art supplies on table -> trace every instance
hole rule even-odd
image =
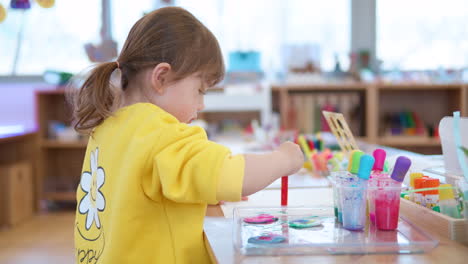
[[[441,184],[439,187],[426,188],[419,186],[425,186],[424,182],[431,177],[424,176],[415,180],[415,189],[411,189],[403,192],[404,194],[413,193],[419,193],[423,201],[427,200],[425,196],[428,191],[438,190],[439,194],[439,204],[440,212],[433,209],[437,208],[423,204],[417,204],[417,195],[413,201],[401,199],[400,204],[400,213],[404,219],[412,222],[421,228],[428,230],[440,236],[468,245],[468,223],[467,218],[463,219],[463,215],[466,211],[468,204],[463,198],[463,191],[468,189],[459,186],[467,184],[463,181],[457,182],[457,186]]]
[[[463,200],[463,195],[460,190],[450,184],[440,184],[440,179],[431,178],[419,172],[411,173],[410,189],[404,193],[409,194],[408,200],[416,204],[442,214],[455,218],[462,218]]]
[[[439,186],[443,189],[440,190],[439,197],[440,202],[439,203],[440,213],[449,216],[453,218],[461,218],[461,212],[459,206],[459,204],[455,198],[453,190],[451,184],[443,184]]]
[[[367,221],[366,211],[367,201],[367,184],[374,162],[374,158],[368,155],[362,155],[358,152],[356,152],[353,157],[353,164],[350,172],[353,173],[353,169],[357,167],[356,175],[342,180],[341,184],[337,185],[337,190],[340,194],[340,202],[342,210],[342,219],[343,227],[348,230],[362,230],[365,228]],[[356,163],[360,163],[357,166]]]
[[[378,161],[369,180],[369,218],[372,223],[374,223],[379,230],[395,230],[397,227],[399,215],[399,202],[402,189],[402,183],[411,165],[411,161],[406,157],[402,156],[398,157],[390,174],[382,172],[386,154],[382,149],[377,149],[373,154]]]
[[[357,144],[352,133],[349,128],[349,127],[342,114],[324,111],[323,110],[323,114],[332,132],[335,136],[339,145],[343,152],[347,154],[353,150],[357,150],[358,148]]]
[[[295,140],[296,143],[299,144],[304,154],[304,168],[308,169],[314,176],[328,176],[330,173],[330,171],[335,171],[340,169],[347,160],[344,160],[344,156],[341,152],[337,151],[333,151],[327,147],[325,147],[325,141],[322,137],[322,133],[317,133],[314,135],[310,135],[298,134]]]
[[[301,255],[328,254],[332,255],[347,254],[384,254],[420,253],[427,252],[437,246],[437,241],[423,231],[403,219],[399,218],[399,229],[390,231],[378,230],[374,225],[367,225],[364,231],[351,231],[346,229],[337,221],[333,214],[333,207],[318,207],[314,208],[300,207],[251,208],[241,207],[234,209],[233,226],[233,242],[235,250],[243,255]],[[279,220],[262,224],[250,223],[244,219],[249,219],[266,214]]]
[[[281,179],[281,206],[287,206],[288,204],[288,176],[283,176]]]
[[[347,172],[339,172],[333,173],[331,179],[333,186],[335,210],[335,214],[337,221],[343,223],[343,227],[349,230],[357,230],[364,227],[367,221],[366,206],[368,206],[369,216],[370,223],[375,225],[378,230],[393,230],[397,229],[399,218],[399,203],[403,180],[409,169],[411,162],[408,158],[402,156],[398,157],[391,173],[389,174],[382,172],[386,154],[383,150],[379,149],[373,152],[373,156],[367,155],[361,151],[355,150],[352,152]],[[353,219],[353,225],[347,224],[349,218]]]

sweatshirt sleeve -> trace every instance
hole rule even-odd
[[[143,182],[146,195],[155,200],[159,200],[161,195],[170,200],[182,203],[207,203],[214,204],[221,200],[239,200],[241,192],[244,173],[244,161],[243,156],[231,156],[230,150],[224,146],[208,140],[205,131],[199,127],[182,124],[169,125],[164,131],[164,133],[159,139],[161,147],[156,152],[153,163],[152,179]]]

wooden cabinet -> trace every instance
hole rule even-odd
[[[34,180],[32,170],[32,164],[25,161],[21,161],[10,164],[0,166],[0,217],[0,226],[3,225],[13,226],[31,217],[35,211],[34,198]]]
[[[13,134],[0,134],[0,226],[6,225],[11,226],[21,222],[30,218],[39,207],[39,203],[36,173],[37,143],[37,134],[33,131],[24,131]]]
[[[298,96],[302,97],[315,94],[331,94],[356,93],[360,99],[357,103],[363,112],[355,117],[359,120],[347,120],[347,123],[358,122],[360,129],[354,129],[353,134],[357,137],[371,143],[400,148],[420,153],[431,154],[441,153],[441,146],[438,138],[427,135],[398,136],[390,135],[386,130],[384,121],[387,115],[400,111],[408,111],[417,112],[424,123],[436,129],[440,120],[445,116],[452,115],[453,111],[460,110],[463,117],[468,115],[468,84],[376,84],[355,83],[351,84],[325,84],[303,85],[278,85],[272,87],[273,109],[280,113],[282,125],[287,128],[300,129],[301,124],[311,121],[298,114],[298,120],[296,125],[290,123],[290,110],[294,102],[293,98]]]

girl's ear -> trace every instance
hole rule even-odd
[[[153,89],[160,95],[164,93],[164,90],[167,85],[169,81],[171,71],[171,67],[170,64],[166,63],[158,63],[153,69],[151,73],[151,84]]]

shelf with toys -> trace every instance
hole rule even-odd
[[[468,84],[396,83],[395,84],[349,82],[341,84],[337,83],[276,85],[272,85],[272,97],[273,111],[280,112],[281,122],[283,127],[307,133],[327,130],[318,114],[322,110],[342,112],[349,124],[354,135],[372,143],[394,147],[403,147],[408,150],[427,154],[441,153],[437,130],[438,121],[456,110],[460,110],[463,116],[468,116]]]
[[[72,202],[76,200],[75,193],[80,177],[85,152],[87,143],[87,140],[76,133],[71,126],[71,108],[66,99],[66,93],[62,86],[55,90],[48,90],[38,91],[35,93],[36,105],[36,119],[38,131],[38,137],[39,151],[37,167],[39,199],[47,201]]]

